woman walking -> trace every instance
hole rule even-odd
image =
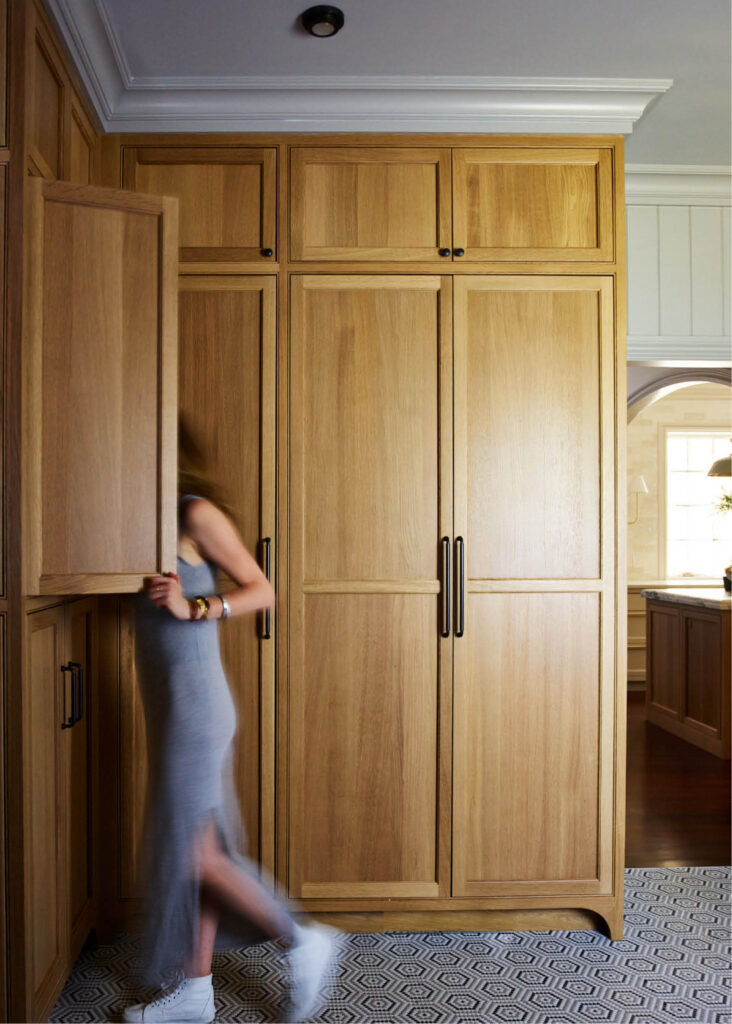
[[[123,1017],[129,1022],[211,1022],[215,1016],[211,963],[213,950],[275,939],[288,956],[291,985],[287,1020],[305,1020],[317,1010],[326,974],[337,954],[336,931],[314,923],[300,927],[258,880],[255,867],[240,855],[243,833],[233,782],[232,743],[236,730],[236,712],[222,666],[218,638],[218,621],[272,607],[275,593],[251,554],[247,551],[214,488],[201,471],[201,455],[187,431],[181,425],[179,460],[179,539],[177,572],[151,578],[138,607],[136,637],[137,666],[146,719],[148,755],[148,795],[143,863],[148,893],[144,980],[161,987],[172,968],[178,972],[177,982],[154,1001],[127,1007]],[[238,586],[224,597],[216,589],[216,569],[223,570]]]

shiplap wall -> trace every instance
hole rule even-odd
[[[627,168],[626,187],[628,247],[628,361],[729,361],[731,357],[730,289],[730,170],[725,168],[631,167]]]

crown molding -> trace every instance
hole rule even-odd
[[[550,132],[554,133],[629,134],[648,107],[673,85],[670,79],[547,78],[423,76],[346,76],[136,77],[132,74],[103,0],[44,0],[71,55],[105,132],[350,131]]]
[[[732,168],[723,166],[668,165],[626,165],[626,205],[695,205],[732,206]]]

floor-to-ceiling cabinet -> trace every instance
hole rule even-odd
[[[277,876],[283,899],[323,916],[344,914],[349,927],[582,926],[604,917],[614,937],[622,934],[623,710],[622,424],[624,284],[622,145],[616,138],[347,136],[119,137],[105,141],[106,183],[171,193],[181,201],[179,404],[207,443],[215,474],[228,489],[247,545],[277,570],[276,635],[261,621],[222,624],[224,651],[240,714],[238,780],[252,849]],[[141,719],[134,684],[131,625],[123,607],[110,618],[107,690],[111,795],[122,810],[112,832],[117,890],[107,905],[110,922],[127,921],[134,894],[131,839],[142,808]]]

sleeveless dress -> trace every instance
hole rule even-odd
[[[195,622],[179,620],[141,594],[136,609],[136,663],[146,722],[148,762],[148,786],[140,864],[147,897],[147,917],[144,941],[143,974],[147,984],[162,986],[183,966],[197,944],[201,891],[191,854],[194,841],[199,831],[213,819],[222,848],[246,873],[258,878],[258,868],[243,857],[244,835],[233,779],[232,743],[236,730],[236,710],[221,662],[217,620]],[[224,908],[215,946],[219,950],[266,940],[266,936],[248,920]],[[217,593],[215,567],[207,561],[194,565],[178,557],[178,573],[185,598]]]

